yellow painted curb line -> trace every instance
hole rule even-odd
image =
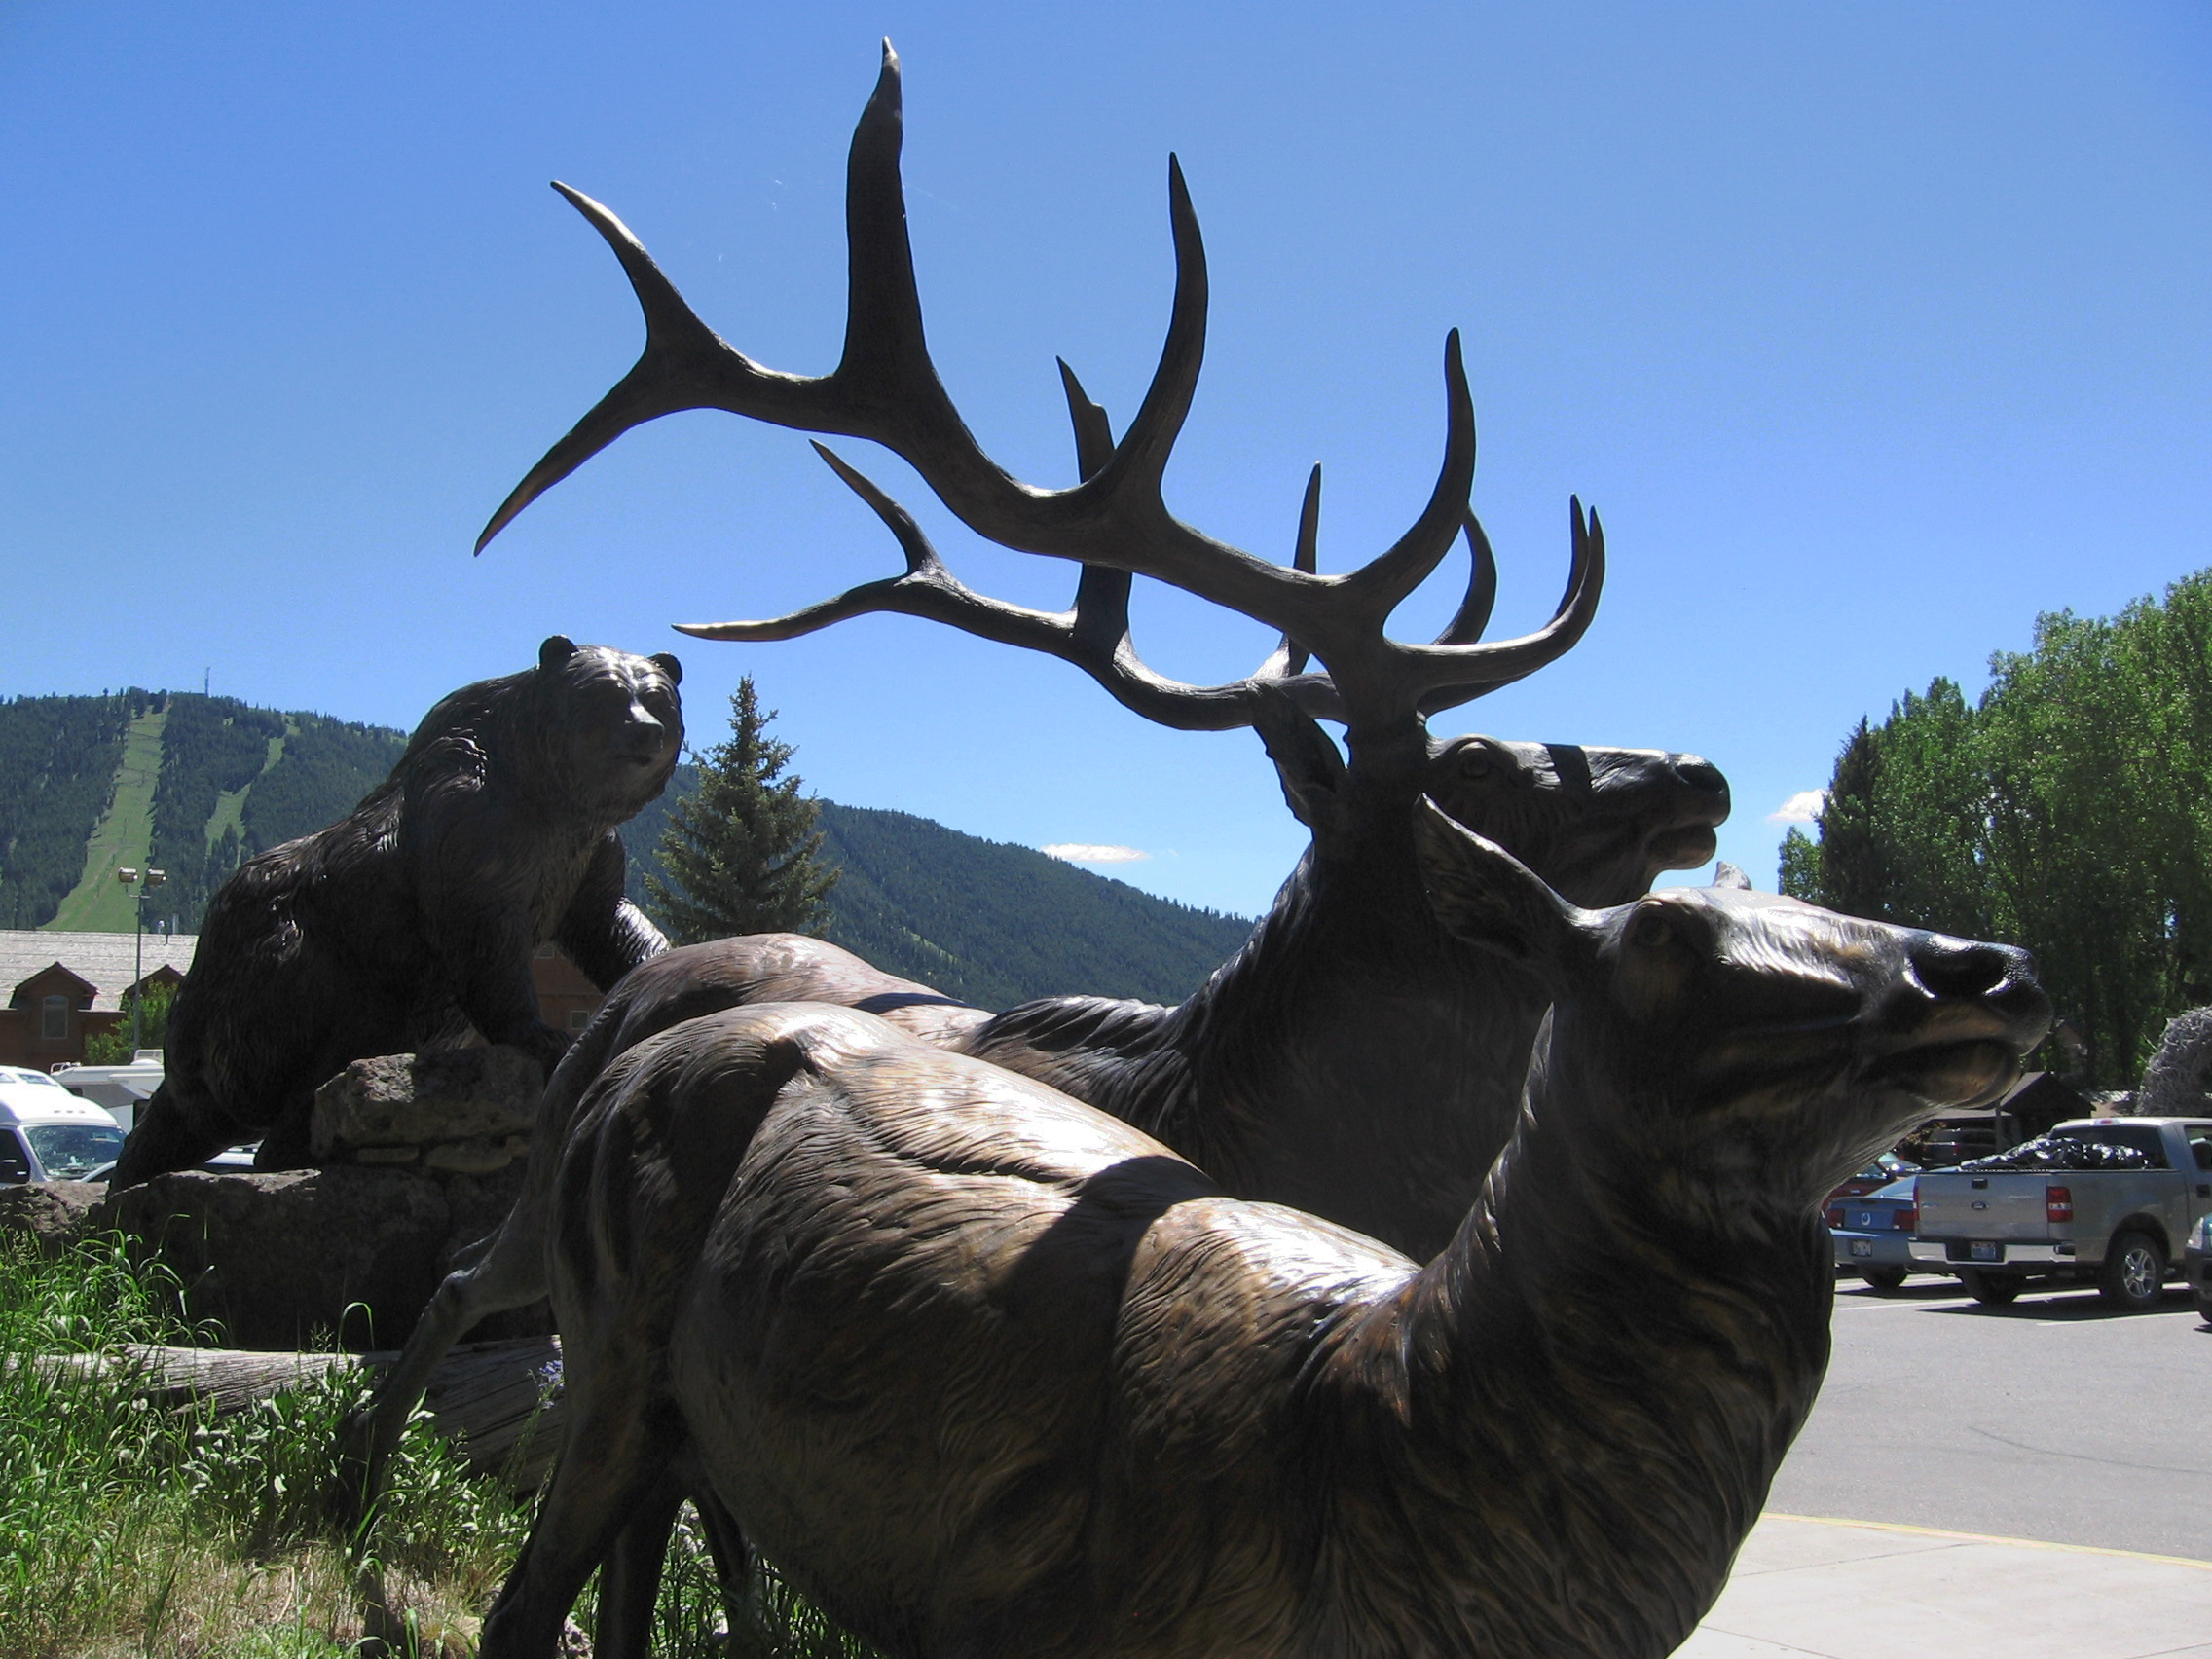
[[[2090,1554],[2167,1565],[2173,1565],[2212,1571],[2212,1562],[2124,1549],[2068,1544],[1961,1531],[1912,1525],[1763,1511],[1760,1519],[1890,1531],[1931,1537],[1998,1544],[2039,1550]]]

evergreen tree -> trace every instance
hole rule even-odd
[[[1875,796],[1881,774],[1881,760],[1876,737],[1863,718],[1850,736],[1839,758],[1820,820],[1821,903],[1847,914],[1878,919],[1886,915],[1892,881],[1875,825]]]
[[[731,737],[700,757],[698,791],[675,803],[656,857],[667,878],[645,875],[648,910],[677,943],[693,943],[739,935],[773,932],[817,933],[831,920],[827,897],[838,870],[818,856],[823,839],[815,801],[799,796],[800,778],[784,773],[793,746],[764,735],[775,711],[760,712],[751,677],[745,677],[731,699]]]
[[[2107,619],[2053,612],[2039,618],[2032,649],[1993,656],[1991,684],[1973,703],[1949,680],[1901,698],[1879,726],[1862,722],[1840,755],[1818,845],[1791,839],[1783,848],[1786,890],[1848,911],[1967,937],[2010,940],[2034,950],[2041,979],[2069,1024],[2092,1086],[2132,1084],[2169,1016],[2212,1002],[2212,571],[2200,571]]]
[[[1818,844],[1793,824],[1787,831],[1780,852],[1778,891],[1782,894],[1818,903],[1821,897],[1820,850]]]

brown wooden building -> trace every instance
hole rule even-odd
[[[141,941],[129,934],[0,930],[0,992],[7,999],[0,1009],[0,1063],[43,1069],[83,1061],[86,1042],[92,1035],[129,1024],[122,1001],[141,970],[148,985],[181,982],[198,940],[193,936],[146,935]]]

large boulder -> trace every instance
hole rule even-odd
[[[318,1165],[346,1162],[395,1167],[415,1165],[455,1175],[485,1176],[506,1167],[526,1151],[543,1082],[536,1060],[517,1048],[501,1046],[481,1047],[372,1057],[354,1061],[316,1090],[310,1127],[311,1146]]]
[[[514,1048],[481,1047],[355,1060],[317,1091],[310,1127],[319,1169],[231,1174],[180,1171],[122,1190],[92,1212],[89,1223],[121,1229],[176,1276],[190,1317],[219,1321],[225,1343],[238,1347],[290,1349],[331,1340],[354,1349],[398,1346],[461,1251],[498,1227],[519,1193],[542,1081],[535,1059]],[[472,1334],[483,1339],[549,1333],[550,1311],[541,1304],[487,1320]]]
[[[41,1255],[52,1260],[63,1255],[88,1230],[88,1213],[105,1196],[104,1184],[68,1181],[52,1181],[0,1187],[0,1232],[30,1237]]]
[[[403,1169],[337,1168],[324,1170],[236,1174],[179,1171],[126,1189],[93,1208],[92,1222],[129,1234],[176,1277],[188,1317],[219,1321],[228,1346],[294,1350],[333,1340],[352,1349],[401,1343],[443,1274],[451,1214],[438,1181]]]

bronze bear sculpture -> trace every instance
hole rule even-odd
[[[174,1002],[163,1084],[134,1127],[110,1181],[117,1191],[260,1136],[256,1167],[276,1170],[306,1163],[313,1091],[353,1059],[459,1043],[472,1027],[490,1041],[522,1048],[550,1071],[568,1040],[540,1019],[529,967],[536,946],[551,940],[603,990],[668,942],[624,897],[625,854],[615,829],[662,793],[682,753],[681,666],[673,655],[639,656],[556,636],[544,641],[535,668],[467,685],[446,697],[423,719],[389,777],[339,823],[248,859],[211,901],[193,965]]]

